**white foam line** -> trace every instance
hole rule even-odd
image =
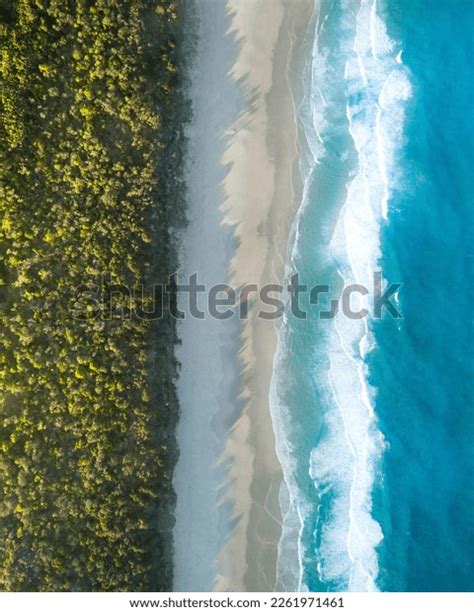
[[[388,210],[389,188],[389,180],[387,174],[385,154],[383,146],[383,138],[381,128],[381,121],[382,109],[379,103],[377,104],[376,125],[376,139],[378,156],[379,170],[384,186],[384,192],[381,201],[381,213],[384,220],[388,220]]]
[[[277,390],[278,376],[283,367],[281,363],[285,346],[283,334],[288,328],[287,314],[283,315],[281,326],[276,328],[277,336],[277,345],[273,360],[270,388],[270,405],[276,441],[276,452],[283,469],[283,478],[289,495],[288,508],[286,514],[283,518],[283,527],[286,523],[286,519],[290,513],[295,512],[299,523],[297,546],[297,559],[298,567],[297,590],[301,591],[306,590],[303,579],[304,565],[303,537],[305,522],[305,517],[298,499],[299,495],[292,478],[291,449],[282,427],[284,428],[284,418],[281,414],[282,406]],[[308,181],[315,166],[319,161],[317,157],[313,155],[303,186],[302,197],[300,205],[293,220],[289,242],[292,246],[289,263],[285,267],[285,274],[289,275],[294,268],[300,235],[300,221],[309,199],[308,194]],[[306,35],[313,37],[313,48],[320,23],[320,4],[316,1]],[[304,95],[294,113],[299,116],[306,104],[310,103],[310,109],[315,112],[312,102],[312,96],[307,96],[306,82],[304,84]],[[282,562],[280,545],[279,543],[278,554],[277,581],[279,577]],[[311,93],[313,86],[312,61],[309,67],[310,78],[309,89]],[[306,63],[303,69],[306,75],[308,67]],[[322,144],[322,138],[318,132],[317,136]],[[282,527],[282,539],[286,535]],[[325,19],[321,26],[321,31],[325,24]],[[293,585],[290,590],[295,590]],[[324,101],[321,91],[321,99]],[[313,127],[315,127],[313,115]],[[310,28],[313,22],[314,27]]]
[[[355,480],[356,460],[356,453],[347,429],[346,421],[344,417],[344,412],[337,398],[336,389],[332,379],[333,360],[330,353],[329,359],[330,361],[330,366],[328,374],[329,383],[334,396],[334,400],[342,420],[344,431],[344,436],[353,458],[353,483]],[[353,508],[352,496],[353,492],[353,486],[351,486],[350,493],[349,518],[349,526],[347,538],[347,549],[352,568],[353,568],[355,562],[355,558],[352,552],[351,543],[351,533],[354,525]],[[352,578],[352,569],[351,570],[351,574],[350,581]]]
[[[349,590],[352,590],[356,568],[355,566],[359,565],[367,579],[366,585],[368,590],[373,590],[374,580],[370,573],[365,567],[357,552],[352,549],[352,537],[353,532],[361,533],[355,514],[354,508],[356,505],[354,501],[358,478],[359,468],[364,469],[365,460],[363,454],[357,450],[346,422],[345,412],[337,398],[337,390],[331,378],[333,361],[330,354],[330,361],[331,365],[329,373],[330,382],[336,404],[344,426],[344,434],[351,452],[353,459],[353,476],[350,489],[349,528],[347,543],[348,554],[351,561],[351,573],[349,581]],[[368,427],[375,420],[375,414],[373,408],[369,399],[367,385],[363,369],[363,363],[358,359],[354,358],[352,354],[346,349],[344,341],[336,321],[335,330],[338,337],[340,346],[347,359],[354,364],[359,381],[360,396],[364,407],[368,416]],[[364,321],[365,336],[369,332],[367,324]]]
[[[327,523],[318,526],[322,531],[316,557],[316,569],[322,582],[347,586],[351,590],[376,590],[378,567],[376,548],[383,534],[371,511],[375,474],[383,447],[383,437],[376,427],[376,418],[364,359],[373,344],[369,321],[353,321],[335,318],[329,331],[327,351],[329,368],[319,389],[329,391],[328,406],[323,414],[326,425],[323,436],[311,455],[310,475],[322,499],[328,492],[331,505]],[[358,155],[358,166],[347,188],[346,199],[338,218],[328,251],[345,283],[356,282],[367,287],[380,255],[380,225],[387,218],[393,169],[393,159],[401,124],[400,103],[409,96],[409,86],[400,66],[401,50],[395,58],[392,53],[393,43],[387,36],[385,25],[377,13],[377,0],[361,0],[354,27],[350,0],[341,9],[341,23],[344,33],[355,31],[354,40],[342,38],[341,49],[346,89],[346,115],[349,131]],[[331,67],[327,63],[327,49],[319,47],[319,35],[327,25],[327,17],[322,21],[316,7],[311,22],[313,45],[311,58],[304,66],[303,97],[296,110],[304,129],[309,152],[300,159],[303,182],[302,200],[293,221],[290,250],[286,273],[290,274],[297,264],[303,214],[310,203],[310,177],[315,167],[327,153],[325,140],[331,137],[333,114],[344,112],[340,99],[340,83],[335,83]],[[303,539],[309,520],[314,521],[312,502],[296,486],[292,440],[287,437],[291,416],[290,409],[279,396],[278,377],[284,365],[288,319],[284,316],[278,335],[270,394],[278,457],[282,465],[289,497],[283,532],[296,538],[297,577],[285,558],[284,574],[301,590],[306,588],[304,581],[306,544]],[[368,307],[368,297],[360,296],[358,305]],[[283,565],[279,546],[279,569]]]
[[[375,44],[375,30],[377,18],[377,4],[376,0],[374,0],[371,7],[370,16],[370,33],[371,49],[372,57],[375,61],[377,58]]]
[[[376,428],[376,417],[369,390],[364,359],[371,344],[371,333],[367,322],[336,319],[334,323],[334,337],[329,337],[329,366],[328,376],[333,404],[340,419],[327,415],[327,437],[314,450],[314,478],[322,493],[332,489],[335,496],[331,503],[331,519],[322,532],[321,553],[317,568],[322,581],[341,583],[346,575],[349,590],[375,590],[378,570],[376,547],[383,535],[379,525],[371,515],[371,498],[376,466],[383,447],[383,436]],[[340,213],[330,245],[330,251],[338,264],[340,273],[346,284],[350,282],[368,283],[379,258],[381,219],[387,219],[390,184],[389,160],[393,164],[393,154],[398,142],[400,123],[399,102],[409,97],[409,87],[402,73],[395,74],[394,69],[401,56],[391,57],[393,42],[387,37],[384,22],[378,17],[376,0],[369,6],[369,0],[362,0],[357,16],[352,58],[346,62],[344,73],[351,95],[345,109],[350,133],[359,157],[357,173],[348,186],[346,202]],[[344,451],[338,448],[338,429],[340,425],[348,457],[331,457],[325,453]],[[388,122],[385,114],[387,102],[395,112]],[[345,552],[337,540],[338,535],[345,537]],[[359,304],[366,304],[367,299],[360,297]],[[352,351],[355,344],[358,348],[356,354]]]
[[[385,153],[383,147],[383,140],[381,132],[381,123],[382,105],[381,100],[382,94],[379,97],[379,103],[377,104],[376,125],[376,135],[379,169],[381,175],[383,179],[384,189],[384,194],[381,203],[381,212],[384,220],[388,220],[388,205],[389,193],[388,184],[389,184],[386,167]],[[376,60],[375,43],[373,32],[375,28],[375,24],[377,19],[377,0],[374,0],[371,11],[371,38],[372,56],[374,60]]]

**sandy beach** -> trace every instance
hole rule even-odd
[[[197,272],[199,282],[209,286],[225,282],[236,288],[249,283],[261,285],[283,281],[290,227],[300,202],[299,172],[296,166],[297,138],[292,99],[288,79],[295,48],[301,42],[313,8],[313,1],[269,0],[198,0],[194,3],[199,37],[192,76],[191,93],[194,114],[189,130],[188,179],[188,226],[183,236],[182,280]],[[178,389],[182,415],[177,432],[180,456],[173,480],[177,498],[174,556],[176,591],[228,590],[255,591],[278,590],[277,559],[281,522],[278,500],[282,474],[276,451],[268,398],[276,340],[273,321],[257,318],[254,306],[245,321],[187,317],[178,325],[182,344],[176,354],[182,365]],[[205,311],[206,294],[200,294],[201,305]]]

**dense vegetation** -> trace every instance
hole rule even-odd
[[[171,588],[170,545],[174,498],[170,480],[175,457],[173,428],[176,418],[174,342],[175,326],[171,316],[155,322],[134,316],[128,318],[74,317],[75,288],[110,272],[111,282],[130,287],[164,281],[172,269],[175,257],[171,234],[182,215],[183,190],[179,176],[183,140],[182,127],[186,109],[179,68],[181,19],[179,2],[169,0],[0,0],[1,71],[0,321],[0,590],[162,590]]]

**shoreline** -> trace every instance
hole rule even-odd
[[[272,192],[261,212],[264,224],[261,275],[251,280],[259,284],[284,283],[293,221],[301,203],[302,187],[298,166],[298,138],[294,102],[289,77],[295,59],[295,46],[301,44],[308,20],[313,10],[313,1],[301,2],[297,12],[293,3],[286,0],[281,3],[282,15],[271,59],[271,86],[262,102],[262,111],[266,116],[266,124],[261,136],[265,141],[267,157],[271,167],[269,178]],[[249,371],[245,387],[249,396],[248,411],[249,445],[254,457],[254,462],[250,485],[250,504],[246,546],[247,568],[241,584],[246,591],[280,590],[278,571],[279,546],[282,528],[282,518],[279,499],[284,484],[282,467],[278,458],[274,424],[271,412],[270,395],[277,341],[277,332],[274,322],[254,317],[249,320],[249,334],[243,344],[251,358],[245,366]],[[245,268],[246,260],[245,253],[238,263]]]
[[[301,2],[298,10],[287,0],[261,0],[250,3],[228,0],[227,9],[217,2],[197,2],[199,35],[190,95],[194,103],[194,115],[189,132],[188,206],[189,227],[184,233],[183,274],[198,272],[204,283],[226,282],[235,287],[248,283],[264,284],[283,280],[289,237],[301,190],[295,166],[297,154],[297,130],[288,74],[293,48],[313,10],[312,0]],[[176,353],[183,370],[177,387],[182,413],[177,435],[181,455],[173,478],[177,501],[175,536],[175,590],[214,590],[269,591],[277,589],[277,558],[282,523],[278,499],[283,474],[277,457],[269,403],[269,394],[277,336],[273,321],[257,319],[251,307],[247,321],[185,320],[177,328],[183,343]],[[265,33],[260,27],[265,18]],[[194,391],[199,384],[199,399]]]

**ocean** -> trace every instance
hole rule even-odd
[[[474,2],[459,0],[323,0],[315,10],[304,44],[304,74],[293,86],[301,147],[300,168],[303,184],[300,210],[294,222],[287,267],[288,278],[297,273],[300,284],[328,286],[317,302],[308,292],[300,297],[307,319],[296,318],[288,307],[279,325],[271,393],[272,416],[285,480],[280,499],[284,520],[279,552],[279,578],[281,589],[319,591],[460,591],[473,589],[474,511],[474,417],[472,305],[473,181],[473,60]],[[396,282],[391,300],[394,312],[374,308],[378,274],[382,277],[382,291]],[[358,285],[343,310],[342,294],[350,285]],[[336,299],[339,311],[328,315]]]

